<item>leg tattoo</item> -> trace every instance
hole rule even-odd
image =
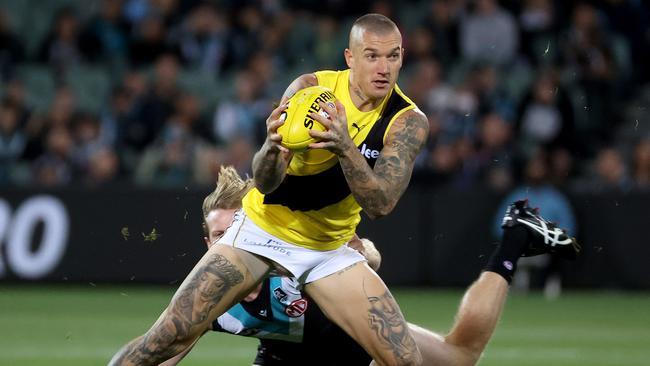
[[[164,317],[151,328],[145,335],[134,340],[117,353],[110,365],[129,365],[133,364],[142,365],[150,365],[162,362],[182,351],[186,345],[181,341],[187,341],[193,330],[197,331],[197,326],[204,325],[210,313],[219,303],[227,292],[235,286],[243,282],[245,276],[227,258],[217,253],[210,256],[203,266],[197,269],[190,280],[182,286],[174,297]]]
[[[375,330],[382,343],[392,350],[397,359],[403,361],[412,361],[414,356],[414,352],[417,348],[414,340],[409,333],[408,326],[388,289],[382,296],[367,296],[370,303],[369,314],[369,322],[371,329]]]

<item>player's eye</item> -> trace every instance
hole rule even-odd
[[[367,54],[365,57],[370,60],[374,60],[376,57],[376,55],[372,54]]]

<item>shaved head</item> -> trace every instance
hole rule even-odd
[[[362,41],[364,32],[366,31],[378,35],[385,35],[394,32],[400,33],[396,24],[386,16],[374,13],[370,13],[362,16],[355,21],[352,26],[349,37],[349,45],[348,47],[352,49],[354,44],[357,44]]]

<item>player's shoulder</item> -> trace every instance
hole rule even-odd
[[[425,114],[418,108],[414,107],[405,111],[397,117],[391,126],[390,131],[387,131],[387,140],[400,141],[407,142],[411,145],[421,147],[427,139],[429,131],[429,121]]]
[[[429,122],[427,117],[416,105],[414,108],[406,110],[397,118],[394,124],[400,125],[407,126],[414,129],[425,129],[428,131],[429,126]]]
[[[401,89],[397,83],[396,83],[393,88],[393,96],[402,99],[409,107],[409,109],[417,109],[419,110],[415,102],[408,97]]]
[[[313,74],[315,75],[318,85],[320,85],[335,89],[336,85],[343,81],[346,81],[348,77],[349,69],[340,71],[330,70],[325,70],[315,71]]]

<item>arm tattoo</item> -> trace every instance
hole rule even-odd
[[[252,165],[254,180],[257,188],[263,193],[268,193],[274,190],[281,182],[284,177],[284,173],[286,169],[286,161],[282,158],[282,154],[278,151],[270,153],[268,144],[264,144],[260,150],[255,155],[253,159]]]
[[[417,348],[414,340],[409,332],[407,323],[400,311],[396,302],[387,289],[382,296],[369,296],[368,299],[370,303],[369,314],[369,326],[376,332],[377,336],[385,346],[391,349],[396,358],[403,361],[413,360],[414,352]]]
[[[111,361],[110,365],[155,365],[166,360],[182,351],[186,346],[183,342],[190,341],[187,337],[193,337],[192,333],[202,332],[206,321],[210,321],[210,312],[220,303],[227,292],[237,285],[243,282],[244,276],[227,258],[219,254],[212,254],[201,267],[192,273],[192,277],[181,286],[164,315],[145,335],[135,339],[122,349]]]
[[[368,215],[372,217],[384,215],[391,211],[407,187],[411,176],[415,159],[425,142],[428,134],[428,121],[422,113],[414,111],[407,111],[394,122],[390,134],[373,170],[366,163],[361,154],[355,154],[347,158],[339,159],[343,170],[354,197]]]

